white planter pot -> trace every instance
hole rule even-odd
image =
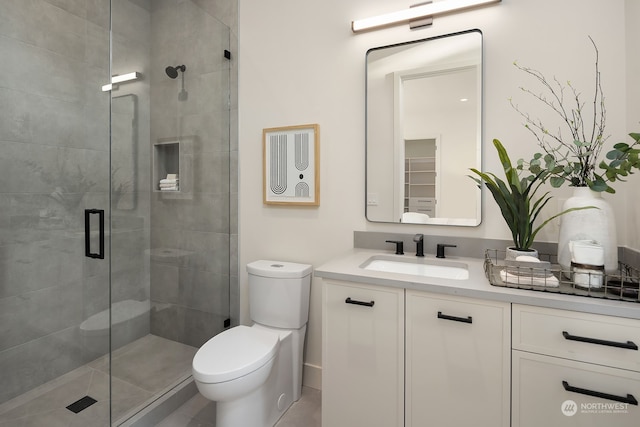
[[[599,209],[587,209],[569,212],[560,217],[560,229],[558,243],[558,261],[563,270],[570,271],[571,255],[568,242],[576,240],[594,240],[604,248],[605,269],[607,273],[615,273],[618,269],[618,259],[617,238],[614,213],[609,203],[602,198],[601,193],[593,191],[586,187],[574,188],[573,196],[565,201],[562,210],[579,207],[594,206]]]
[[[524,251],[518,250],[514,248],[516,247],[507,247],[506,251],[505,260],[516,260],[517,257],[522,256],[528,256],[536,258],[540,257],[536,249],[531,249]]]

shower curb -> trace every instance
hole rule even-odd
[[[131,417],[119,424],[115,424],[119,427],[151,427],[155,426],[194,396],[198,393],[193,377],[189,376],[166,393],[161,396],[151,404]]]

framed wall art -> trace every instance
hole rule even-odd
[[[263,129],[263,200],[264,204],[281,205],[299,205],[318,206],[320,193],[319,184],[319,124],[314,124],[282,127]]]

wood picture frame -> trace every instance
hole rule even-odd
[[[319,124],[314,124],[267,128],[263,129],[263,204],[272,205],[319,206],[320,197],[319,168]]]

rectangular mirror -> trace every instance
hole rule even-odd
[[[478,29],[448,35],[400,44],[369,49],[366,58],[366,216],[372,222],[415,223],[464,226],[478,226],[481,221],[481,189],[467,176],[471,167],[481,169],[482,136],[482,34]]]

